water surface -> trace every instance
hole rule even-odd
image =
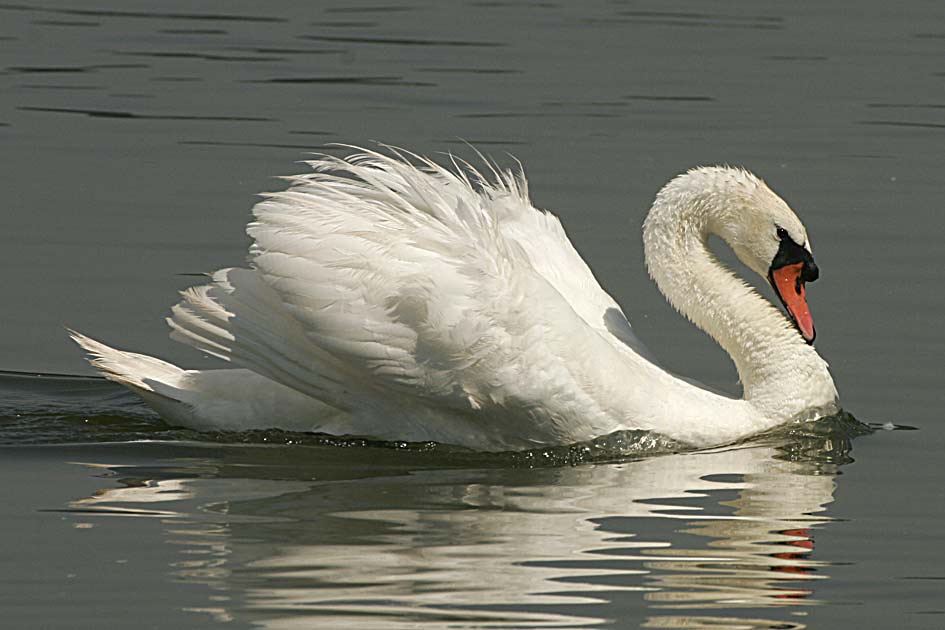
[[[82,1],[0,4],[0,182],[3,192],[0,369],[36,373],[92,374],[61,329],[65,324],[114,344],[198,368],[212,361],[168,340],[162,318],[196,274],[243,263],[247,241],[242,231],[257,192],[282,187],[272,176],[298,172],[309,151],[339,151],[330,143],[383,141],[427,153],[450,151],[471,157],[466,141],[502,160],[510,152],[525,163],[535,203],[558,213],[605,288],[623,305],[639,335],[669,368],[731,393],[739,391],[733,368],[719,349],[674,314],[645,276],[638,230],[655,191],[672,175],[701,163],[741,164],[758,173],[793,205],[808,227],[823,279],[809,289],[821,353],[830,363],[845,407],[863,422],[917,427],[856,437],[857,425],[840,420],[720,451],[624,457],[595,463],[540,455],[529,460],[484,458],[437,448],[381,446],[281,434],[209,435],[167,428],[129,394],[95,379],[0,375],[0,466],[5,480],[0,608],[17,627],[146,627],[540,628],[577,627],[941,628],[945,622],[941,403],[945,341],[941,331],[942,148],[945,141],[945,16],[936,2],[822,2],[813,7],[763,1],[741,7],[719,2],[386,2],[164,3]]]

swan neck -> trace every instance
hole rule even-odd
[[[729,354],[735,365],[747,400],[758,400],[768,397],[774,400],[783,399],[786,389],[795,379],[791,371],[800,365],[809,367],[804,372],[816,371],[825,365],[814,349],[806,344],[784,315],[746,283],[718,261],[708,248],[708,237],[715,233],[712,226],[731,217],[718,216],[726,210],[696,198],[681,201],[661,192],[649,214],[644,226],[645,257],[649,272],[668,301],[683,315],[711,337]]]

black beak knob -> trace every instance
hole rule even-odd
[[[812,259],[804,263],[802,270],[801,277],[804,282],[811,282],[816,281],[819,277],[819,270],[816,264]]]

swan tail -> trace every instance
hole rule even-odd
[[[347,416],[337,409],[246,369],[185,370],[153,357],[115,349],[70,329],[70,337],[88,353],[90,364],[106,378],[124,386],[139,396],[170,424],[202,430],[242,430],[258,428],[260,419],[265,419],[275,428],[298,431],[320,431],[341,433]]]
[[[157,382],[172,384],[180,379],[184,371],[173,365],[150,356],[117,350],[71,329],[67,329],[71,338],[88,353],[88,361],[105,378],[138,392],[155,392],[153,384]]]
[[[180,368],[164,361],[145,355],[118,350],[88,337],[74,330],[67,329],[71,338],[88,353],[88,361],[104,377],[127,388],[139,396],[165,419],[172,424],[190,426],[194,424],[194,406],[182,399],[180,385],[185,379],[186,372]]]

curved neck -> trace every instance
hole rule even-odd
[[[660,193],[644,224],[645,257],[649,273],[670,303],[686,317],[715,340],[732,358],[743,386],[745,399],[763,406],[784,404],[786,397],[802,393],[811,377],[823,379],[827,366],[813,348],[807,345],[785,316],[747,284],[722,265],[708,249],[707,240],[714,224],[726,218],[719,215],[726,211],[710,200],[676,197]]]

